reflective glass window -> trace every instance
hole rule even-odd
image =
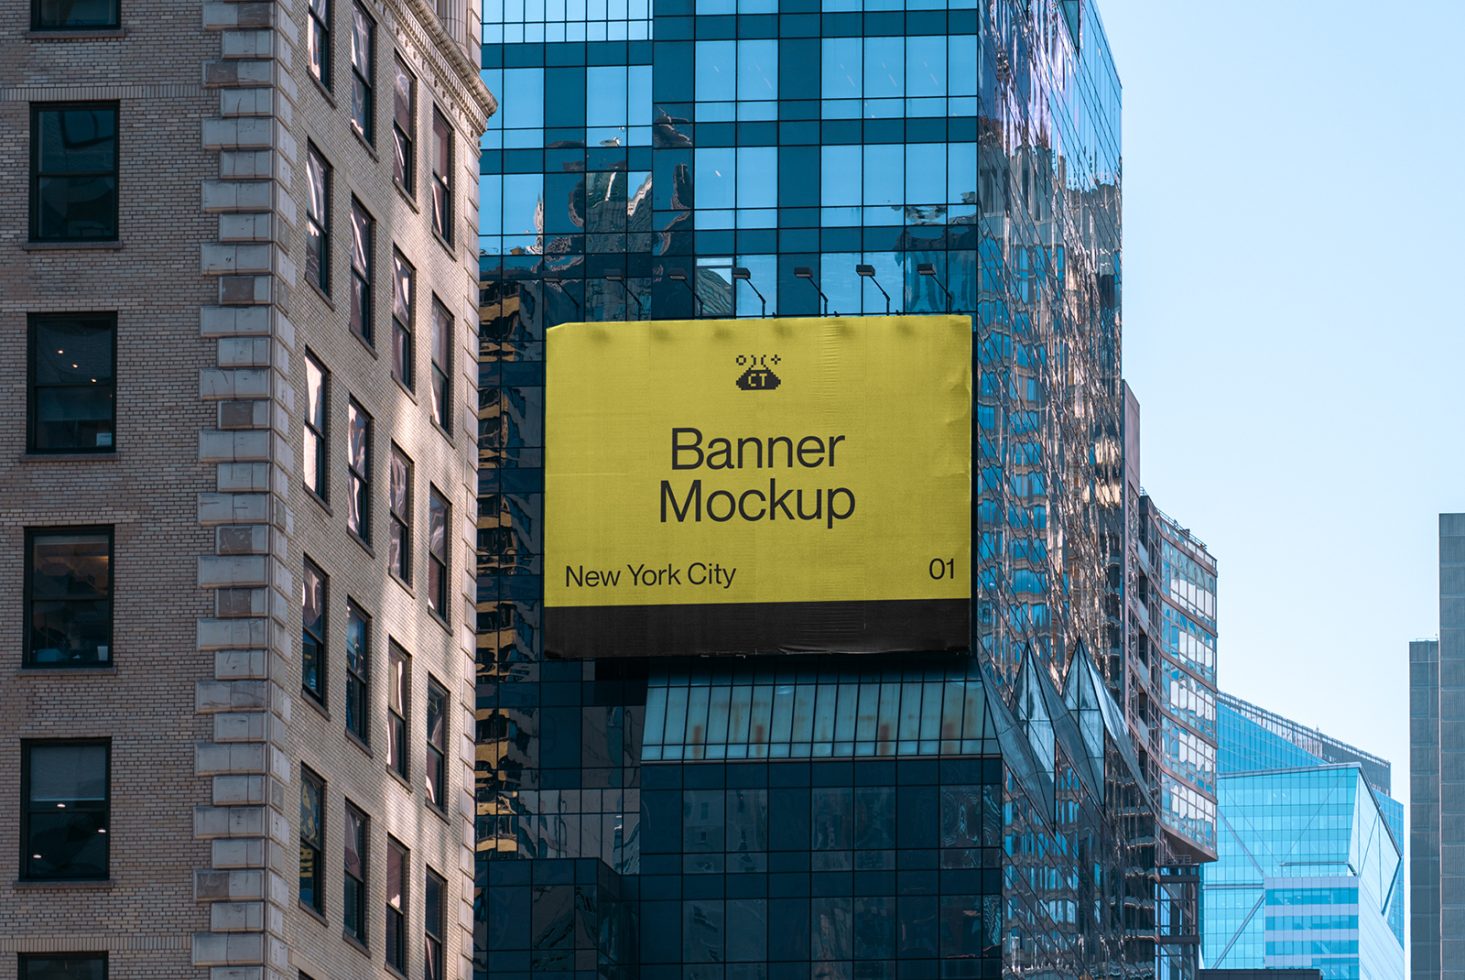
[[[332,0],[308,0],[307,50],[309,67],[312,74],[325,89],[330,90],[332,85],[331,19],[332,13]]]
[[[18,980],[107,980],[108,962],[107,953],[40,953],[20,954]]]
[[[367,917],[366,912],[368,892],[367,874],[368,870],[369,822],[364,813],[348,802],[345,806],[342,878],[343,929],[347,937],[365,945],[367,939]]]
[[[446,620],[448,616],[449,574],[449,544],[448,535],[450,508],[445,498],[436,487],[430,486],[429,498],[428,559],[428,577],[427,584],[429,609],[440,618]]]
[[[322,501],[328,499],[328,479],[327,462],[329,427],[328,416],[329,374],[317,359],[307,350],[305,360],[307,389],[303,428],[303,482],[306,488]]]
[[[31,0],[32,17],[31,24],[33,30],[102,30],[120,27],[119,0]]]
[[[30,331],[29,452],[112,452],[115,448],[115,387],[114,372],[117,334],[116,313],[99,314],[31,314],[28,319]]]
[[[425,783],[428,804],[445,811],[447,807],[446,793],[447,789],[446,751],[448,742],[447,721],[448,696],[445,688],[430,678],[428,684],[426,700],[426,730]]]
[[[374,124],[375,106],[374,95],[375,47],[376,22],[359,3],[353,4],[353,17],[351,43],[352,91],[351,118],[353,128],[368,144],[374,144],[375,133]]]
[[[413,472],[413,462],[393,443],[390,463],[389,484],[389,503],[390,521],[388,551],[388,566],[392,573],[406,583],[411,583]]]
[[[426,873],[424,893],[424,980],[446,980],[444,957],[444,946],[446,931],[447,882],[429,868]]]
[[[27,573],[26,581],[27,621],[26,665],[36,667],[92,667],[112,664],[112,532],[110,528],[78,528],[30,529],[26,533]]]
[[[324,293],[330,295],[330,209],[332,174],[330,166],[314,146],[310,144],[307,157],[306,258],[306,277]]]
[[[371,522],[371,459],[372,417],[352,398],[348,403],[348,502],[347,525],[352,534],[364,542],[370,542]]]
[[[34,241],[114,241],[118,239],[118,105],[114,103],[33,103],[31,109],[30,237]]]
[[[37,741],[22,743],[22,818],[21,836],[22,862],[21,877],[28,880],[78,879],[107,879],[109,870],[110,744],[104,741]]]
[[[363,204],[353,196],[351,212],[352,238],[351,264],[352,274],[352,290],[350,316],[350,328],[369,345],[374,342],[373,294],[374,266],[374,241],[375,221]]]
[[[387,966],[400,974],[406,974],[407,946],[406,921],[408,909],[407,898],[408,883],[410,879],[410,862],[408,849],[400,842],[389,836],[387,840],[386,863],[385,960]]]
[[[416,77],[397,56],[394,60],[393,107],[394,179],[410,197],[415,197],[416,161],[415,153],[416,133]]]
[[[408,720],[410,701],[410,659],[406,652],[393,640],[389,645],[389,656],[386,681],[388,697],[387,730],[387,766],[404,779],[409,778],[409,767],[407,745],[409,727]]]
[[[328,582],[326,575],[307,557],[304,561],[302,580],[302,644],[301,651],[302,691],[318,703],[324,704],[326,693],[326,638]]]
[[[454,200],[454,175],[453,130],[445,116],[434,106],[432,129],[432,213],[433,229],[446,243],[453,244]]]
[[[393,248],[393,359],[392,368],[393,376],[409,391],[413,391],[415,386],[415,269],[400,252]]]
[[[434,422],[443,430],[449,431],[450,420],[453,318],[446,306],[434,294],[432,305],[431,339],[432,393],[431,409]]]
[[[368,721],[370,697],[370,617],[352,601],[348,600],[345,636],[346,662],[345,729],[363,743],[369,742],[370,732]]]

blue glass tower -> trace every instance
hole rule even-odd
[[[1218,708],[1218,861],[1203,871],[1204,962],[1216,968],[1307,967],[1318,968],[1324,978],[1383,980],[1404,977],[1403,929],[1402,806],[1388,796],[1390,768],[1386,762],[1233,697],[1222,694]]]
[[[491,0],[484,5],[484,78],[502,102],[482,149],[480,419],[477,971],[496,977],[628,977],[724,980],[1028,975],[1154,975],[1154,796],[1120,704],[1122,665],[1087,653],[1106,646],[1105,514],[1120,507],[1120,180],[1118,80],[1095,5],[1072,0]],[[557,322],[882,312],[966,313],[975,330],[973,651],[970,656],[564,662],[545,657],[541,648],[544,331]]]

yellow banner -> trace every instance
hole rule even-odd
[[[703,320],[559,325],[547,333],[544,594],[547,608],[970,599],[972,339],[969,318],[949,316],[888,317]]]

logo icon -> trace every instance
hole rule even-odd
[[[767,390],[777,389],[783,381],[774,371],[772,366],[781,363],[780,355],[751,354],[736,356],[736,364],[744,369],[735,382],[737,387],[744,391]]]

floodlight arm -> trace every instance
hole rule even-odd
[[[645,314],[644,307],[640,299],[630,288],[623,274],[617,273],[608,273],[605,278],[610,281],[616,282],[620,284],[627,295],[635,304],[638,311],[638,318],[645,319]]]
[[[953,301],[953,295],[936,274],[934,263],[919,263],[917,267],[918,275],[931,278],[946,297],[946,312],[950,314]]]
[[[858,276],[868,279],[874,285],[884,298],[885,302],[885,312],[888,317],[891,312],[891,300],[889,295],[880,283],[876,277],[874,267],[870,265],[861,264],[856,266],[856,271]]]
[[[823,302],[823,315],[829,315],[829,301],[827,296],[823,292],[818,282],[814,277],[810,267],[796,267],[794,271],[795,277],[805,279],[809,282]]]
[[[766,299],[761,292],[752,281],[750,271],[745,267],[733,267],[731,271],[733,280],[745,282],[759,298],[761,307],[760,317],[767,318]]]
[[[696,291],[694,286],[690,283],[685,273],[680,270],[674,270],[668,273],[668,278],[674,281],[680,282],[688,289],[692,296],[699,316],[705,316],[705,305]]]

